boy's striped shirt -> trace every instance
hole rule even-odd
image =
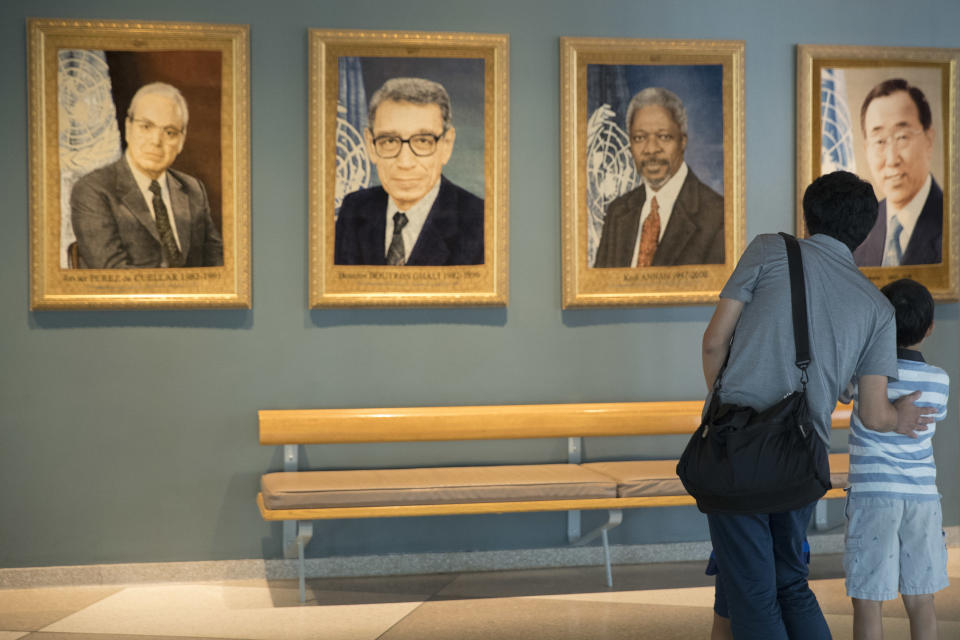
[[[914,402],[918,406],[934,407],[937,412],[929,416],[934,418],[925,431],[918,431],[916,439],[893,432],[877,432],[865,428],[860,420],[858,389],[854,390],[854,404],[851,419],[849,444],[850,464],[849,480],[852,493],[858,496],[878,496],[930,500],[939,499],[936,483],[936,470],[932,446],[932,440],[937,422],[945,418],[949,387],[949,377],[943,369],[926,363],[918,351],[898,349],[898,380],[888,383],[888,397],[891,401],[920,389],[922,395]]]

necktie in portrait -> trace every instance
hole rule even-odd
[[[890,228],[887,238],[885,251],[882,263],[882,266],[899,266],[902,258],[902,252],[900,238],[903,228],[896,215],[892,215],[890,222]]]
[[[387,265],[399,266],[405,264],[405,248],[402,233],[402,231],[408,222],[407,216],[402,212],[396,212],[393,217],[394,224],[392,237],[386,257],[386,261]]]
[[[642,226],[641,232],[640,245],[637,261],[637,267],[646,267],[651,265],[653,258],[658,246],[660,231],[659,206],[655,195],[651,200],[650,211]]]
[[[158,234],[161,242],[161,247],[164,264],[169,267],[182,267],[182,256],[170,224],[169,216],[161,195],[161,187],[155,179],[148,187],[153,194],[153,206]]]

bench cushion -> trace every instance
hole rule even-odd
[[[582,466],[610,477],[617,482],[617,497],[673,496],[687,494],[676,472],[677,460],[644,460],[642,461],[622,461],[587,463]]]
[[[565,464],[495,466],[281,472],[266,474],[260,479],[264,503],[268,509],[279,509],[491,502],[596,498],[611,498],[617,496],[617,483],[609,476],[577,465]]]
[[[617,497],[673,496],[687,494],[676,472],[677,460],[644,460],[642,461],[622,461],[587,463],[581,466],[611,477],[617,482]],[[829,459],[831,474],[831,483],[835,489],[848,487],[849,459],[847,454],[830,454]]]

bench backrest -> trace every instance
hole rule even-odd
[[[704,401],[684,401],[519,405],[300,410],[259,410],[260,443],[266,445],[503,439],[649,435],[691,434],[699,425]],[[838,405],[832,416],[834,429],[847,428],[851,409],[849,405]]]

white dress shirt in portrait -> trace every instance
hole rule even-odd
[[[138,187],[142,194],[153,219],[156,220],[156,214],[153,204],[154,195],[150,188],[152,179],[141,172],[133,166],[128,157],[124,158],[130,168]],[[182,249],[178,234],[169,192],[167,173],[165,172],[156,180],[161,188],[161,197],[166,208],[170,226],[177,244],[178,248]]]
[[[402,230],[402,235],[404,243],[404,264],[408,261],[409,257],[429,213],[439,193],[441,181],[437,180],[433,188],[411,208],[402,211],[406,215],[408,222]],[[393,236],[394,224],[393,217],[396,212],[401,211],[390,196],[386,212],[386,225],[384,245],[384,256],[388,253]]]
[[[660,228],[658,242],[662,239],[680,190],[687,176],[688,168],[684,161],[676,172],[658,191],[654,191],[644,179],[645,189],[645,196],[632,259],[631,266],[636,268],[639,253],[643,224],[650,212],[652,198],[656,195],[658,207],[658,215],[660,219]]]
[[[886,231],[885,238],[889,238],[892,228],[892,219],[894,214],[902,227],[899,239],[901,257],[906,249],[924,205],[929,195],[932,185],[932,177],[928,175],[922,187],[910,202],[903,209],[895,210],[888,198],[886,202]]]

